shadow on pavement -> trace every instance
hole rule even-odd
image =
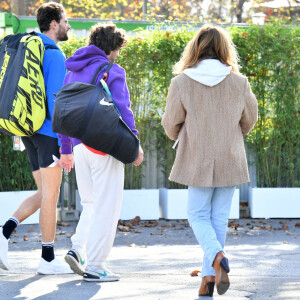
[[[100,283],[95,283],[85,282],[81,280],[72,280],[74,281],[69,281],[64,283],[58,284],[57,285],[58,289],[55,291],[40,296],[32,299],[35,300],[58,299],[90,299],[98,293],[101,288],[101,287]]]

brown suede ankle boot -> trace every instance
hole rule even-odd
[[[216,256],[214,261],[213,263],[213,267],[215,271],[216,276],[215,277],[215,281],[218,294],[221,295],[225,293],[228,289],[230,285],[229,278],[227,274],[230,271],[228,263],[228,260],[224,255],[222,251],[220,251]]]
[[[206,276],[202,278],[201,285],[198,294],[200,296],[213,296],[215,281],[215,276]]]

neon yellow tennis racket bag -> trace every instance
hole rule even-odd
[[[6,36],[0,42],[0,132],[10,135],[21,136],[30,136],[40,129],[45,119],[47,106],[43,73],[43,58],[45,49],[41,38],[34,32],[30,33],[24,33]]]

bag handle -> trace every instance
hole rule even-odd
[[[121,118],[121,115],[115,103],[107,85],[106,82],[108,78],[108,74],[110,70],[113,65],[113,63],[103,63],[97,70],[94,75],[92,80],[91,83],[95,85],[100,71],[106,66],[108,66],[99,83],[99,84],[101,83],[104,89],[110,97],[112,99],[114,106],[116,110],[120,116]],[[87,113],[90,113],[91,111],[91,109],[89,109],[88,108]]]
[[[100,66],[95,73],[91,81],[91,85],[92,84],[96,85],[97,79],[100,71],[106,66],[108,66],[104,74],[103,75],[102,80],[103,78],[106,82],[107,81],[109,72],[110,70],[113,65],[113,63],[109,63],[107,62],[100,65]]]
[[[102,77],[99,84],[97,84],[94,92],[90,100],[87,108],[85,112],[84,121],[84,123],[87,123],[93,111],[97,101],[98,97],[98,96],[103,88],[104,88],[107,93],[108,90],[108,94],[111,96],[110,92],[105,81],[108,77],[108,73],[111,68],[113,64],[111,63],[103,63],[97,70],[94,76],[93,75],[92,84],[93,84],[97,78],[101,69],[107,65],[108,65],[108,67]],[[112,98],[112,96],[111,98],[112,100],[115,108],[119,114],[120,116],[120,114]],[[84,128],[82,128],[82,135],[84,131]]]
[[[114,101],[110,91],[107,85],[106,80],[104,80],[103,77],[100,81],[100,82],[102,85],[102,86],[106,92],[110,97],[112,100],[113,104],[121,119],[122,119],[121,115]]]

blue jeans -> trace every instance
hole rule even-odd
[[[224,250],[228,221],[233,196],[236,186],[226,187],[214,187],[210,188],[204,187],[198,187],[188,186],[188,220],[198,241],[204,252],[202,271],[202,277],[207,276],[215,276],[215,272],[212,266],[214,260],[217,253]]]

